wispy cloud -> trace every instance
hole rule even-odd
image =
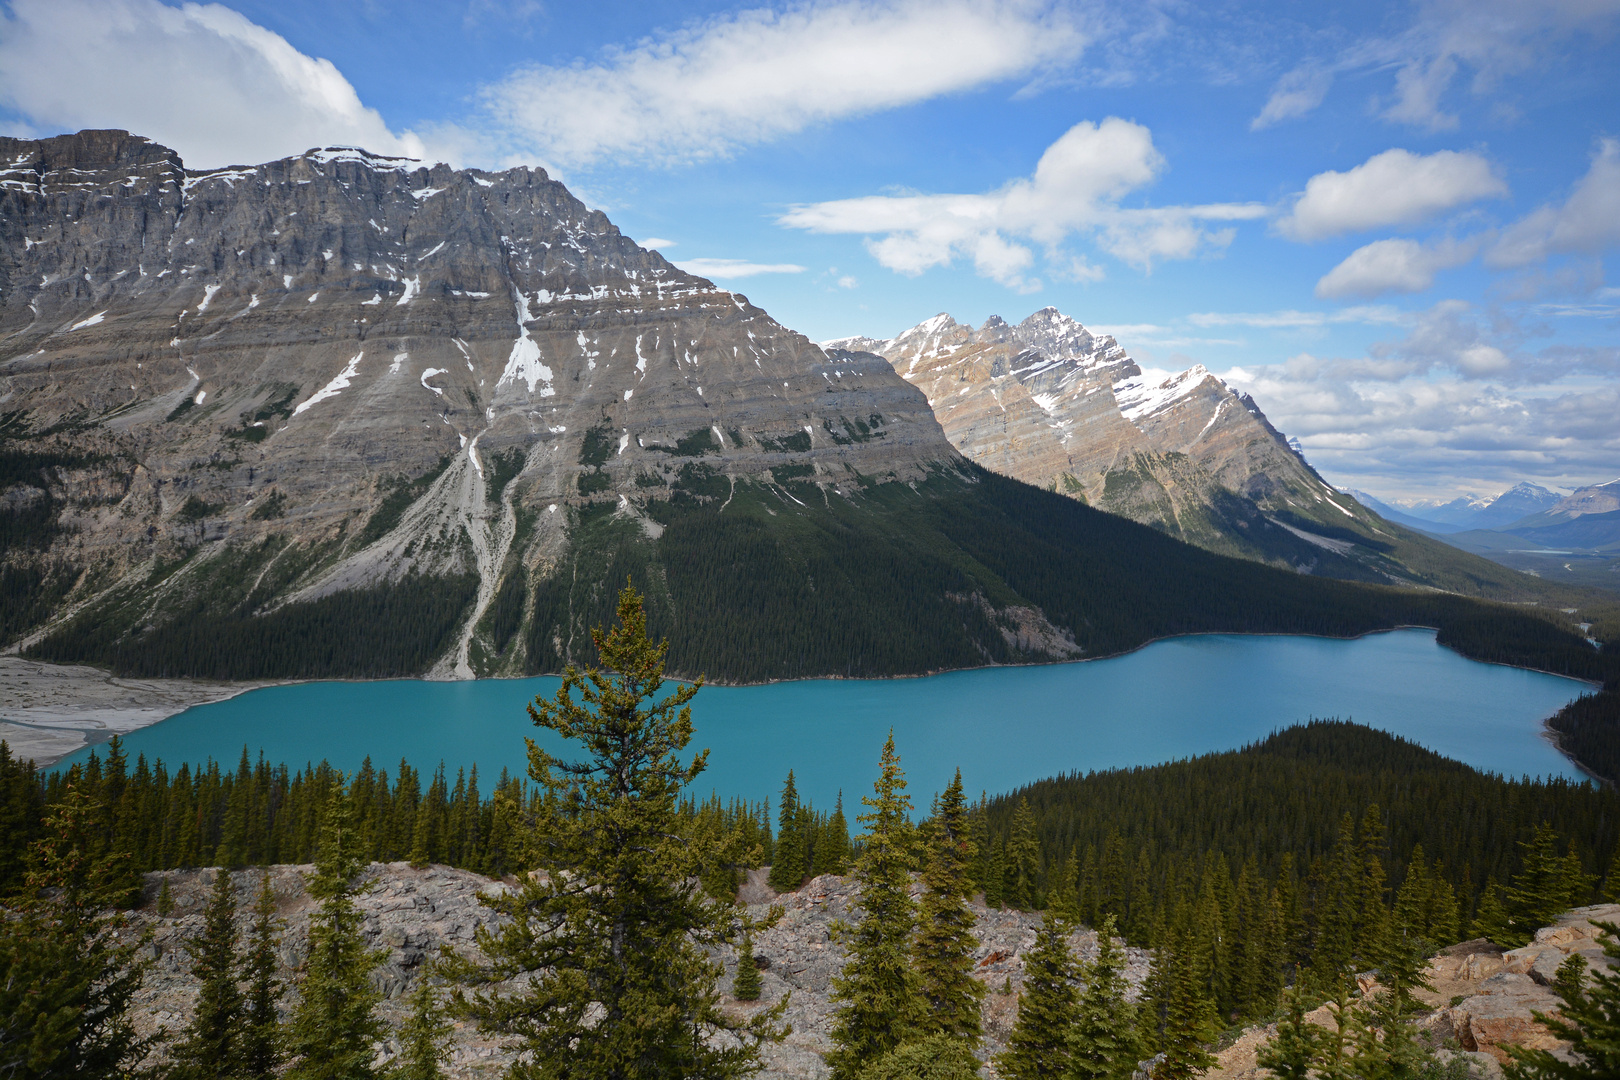
[[[769,274],[795,274],[804,272],[806,267],[790,263],[770,264],[758,263],[745,260],[717,258],[695,258],[681,261],[675,264],[689,273],[712,279],[734,279]]]
[[[422,140],[410,132],[394,133],[375,110],[364,107],[354,88],[331,62],[302,54],[284,39],[223,5],[189,3],[177,8],[152,0],[11,0],[9,18],[0,7],[0,99],[39,130],[71,130],[83,127],[125,127],[177,149],[192,168],[254,163],[329,144],[361,145],[375,152],[420,157],[426,154]]]
[[[1337,324],[1397,324],[1410,321],[1410,316],[1395,308],[1384,306],[1356,306],[1329,312],[1314,312],[1291,310],[1250,313],[1196,313],[1188,316],[1187,321],[1200,327],[1229,326],[1244,326],[1267,329],[1317,328]]]
[[[820,123],[914,103],[998,82],[1029,78],[1079,59],[1086,38],[1064,8],[1035,0],[845,0],[731,13],[608,52],[595,62],[524,68],[486,87],[482,96],[496,130],[495,138],[552,164],[576,169],[603,161],[673,164],[710,159]]]
[[[1459,120],[1447,102],[1461,76],[1470,75],[1465,84],[1476,98],[1490,93],[1510,78],[1536,69],[1558,47],[1577,35],[1598,38],[1610,36],[1620,19],[1620,5],[1613,0],[1420,0],[1410,25],[1391,35],[1373,36],[1339,49],[1333,58],[1307,61],[1281,76],[1251,127],[1257,129],[1311,114],[1325,99],[1336,75],[1394,69],[1393,85],[1377,101],[1378,115],[1388,121],[1429,131],[1454,130]]]
[[[1576,253],[1594,255],[1620,245],[1620,140],[1609,138],[1601,140],[1590,167],[1563,204],[1542,206],[1506,230],[1485,256],[1486,264],[1497,268],[1522,266],[1543,261],[1552,255]]]
[[[1127,193],[1153,182],[1165,165],[1146,126],[1110,117],[1100,123],[1080,122],[1045,150],[1032,176],[1013,180],[996,190],[980,194],[926,194],[869,196],[794,206],[778,220],[785,226],[821,233],[866,235],[868,250],[884,267],[912,276],[969,257],[980,275],[1024,292],[1040,288],[1040,280],[1030,274],[1036,256],[1027,243],[1043,246],[1056,274],[1079,280],[1096,280],[1099,269],[1061,251],[1060,245],[1074,234],[1084,234],[1122,261],[1145,270],[1162,260],[1190,258],[1202,251],[1223,249],[1234,236],[1231,228],[1212,228],[1207,225],[1264,217],[1268,210],[1260,204],[1222,204],[1125,209],[1118,204]]]

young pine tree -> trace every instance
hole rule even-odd
[[[833,1051],[826,1056],[835,1080],[855,1080],[865,1068],[906,1041],[914,1033],[920,1010],[919,979],[912,962],[911,948],[916,918],[915,905],[909,894],[909,875],[912,868],[912,829],[908,816],[911,804],[891,731],[880,756],[881,772],[872,797],[862,798],[869,811],[856,819],[865,827],[864,846],[853,872],[859,887],[860,921],[839,931],[849,954],[842,972],[834,977],[832,995],[834,1009]]]
[[[191,1021],[173,1052],[176,1074],[184,1080],[223,1080],[241,1075],[244,1002],[238,983],[238,970],[235,890],[229,870],[219,868],[204,915],[204,929],[199,937],[185,944],[191,958],[193,977],[200,986]]]
[[[778,892],[790,892],[798,889],[806,873],[806,839],[803,828],[794,775],[790,769],[782,790],[779,812],[779,826],[770,874],[768,880],[772,889]]]
[[[761,979],[754,953],[751,933],[745,932],[738,951],[737,970],[733,983],[733,996],[740,1001],[754,1001],[759,999],[762,991]]]
[[[1276,1035],[1257,1050],[1256,1063],[1278,1080],[1309,1080],[1313,1066],[1317,1063],[1319,1035],[1316,1027],[1305,1020],[1304,1000],[1298,987],[1284,992],[1282,1015],[1278,1021]]]
[[[923,874],[923,891],[914,948],[914,963],[919,975],[922,1006],[919,1028],[924,1034],[944,1034],[962,1037],[976,1043],[981,1033],[981,1011],[985,985],[973,976],[976,941],[972,933],[975,917],[967,902],[971,886],[967,874],[976,854],[968,834],[967,808],[959,771],[938,802]]]
[[[702,681],[663,693],[667,643],[648,640],[641,598],[628,584],[618,597],[618,626],[591,632],[603,667],[567,670],[554,699],[537,698],[528,711],[533,722],[583,746],[582,760],[562,761],[529,740],[529,773],[545,792],[532,833],[538,868],[514,894],[484,901],[511,921],[498,931],[479,927],[476,940],[490,967],[449,964],[448,973],[495,979],[521,977],[522,991],[508,996],[481,992],[460,1004],[486,1031],[517,1036],[521,1056],[507,1074],[515,1080],[674,1080],[685,1077],[730,1078],[758,1071],[760,1041],[779,1039],[786,1000],[741,1022],[719,1009],[719,967],[704,947],[734,938],[741,928],[733,907],[710,898],[698,884],[715,853],[682,838],[678,810],[679,792],[705,769],[707,752],[680,759],[692,736],[690,701]]]
[[[277,949],[281,924],[276,914],[276,903],[268,872],[261,870],[261,887],[254,908],[247,954],[242,966],[242,975],[246,982],[240,1050],[242,1080],[272,1080],[282,1060],[278,1006],[283,988],[277,976]]]
[[[137,1037],[128,1014],[146,968],[135,958],[146,937],[122,933],[128,924],[123,914],[106,910],[127,898],[129,873],[123,856],[96,852],[106,841],[99,807],[83,780],[71,773],[69,783],[43,822],[43,837],[34,846],[25,880],[26,890],[15,917],[0,919],[0,1074],[16,1078],[92,1077],[109,1080],[132,1076],[154,1040]]]
[[[450,1058],[451,1048],[449,1040],[454,1028],[429,981],[428,972],[424,971],[418,975],[417,985],[410,998],[411,1012],[397,1034],[402,1050],[387,1074],[387,1080],[444,1080],[445,1075],[441,1067]]]
[[[1130,1080],[1141,1057],[1136,1025],[1125,997],[1124,957],[1115,941],[1116,926],[1114,917],[1109,915],[1097,931],[1099,950],[1096,958],[1080,967],[1079,976],[1082,986],[1076,1005],[1070,1045],[1070,1076],[1074,1080]]]
[[[367,890],[354,884],[364,867],[357,850],[362,838],[354,824],[354,807],[341,782],[333,784],[326,805],[310,893],[321,901],[309,929],[309,955],[299,988],[300,998],[288,1022],[286,1046],[292,1063],[286,1075],[291,1080],[373,1080],[379,1075],[372,1063],[385,1028],[374,1011],[382,996],[370,983],[369,974],[386,959],[386,951],[367,951],[363,934],[363,919],[354,899]]]

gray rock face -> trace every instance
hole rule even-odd
[[[260,604],[313,597],[415,574],[477,574],[479,599],[441,673],[473,674],[472,627],[516,564],[542,575],[568,543],[570,508],[663,498],[685,465],[696,463],[729,476],[760,476],[789,466],[829,489],[915,478],[931,463],[959,461],[922,398],[874,356],[827,353],[747,302],[641,248],[538,169],[485,173],[331,148],[251,167],[188,172],[175,151],[120,131],[89,131],[42,141],[0,139],[0,408],[7,434],[25,434],[58,462],[5,498],[54,498],[63,508],[47,555],[93,572],[71,595],[80,604],[205,545],[290,542],[302,555],[268,578]],[[428,490],[380,536],[365,528],[391,494],[418,477]]]
[[[774,903],[784,907],[784,918],[755,942],[756,962],[762,965],[763,993],[758,1003],[740,1002],[729,996],[738,960],[729,946],[713,954],[724,968],[722,1007],[740,1014],[760,1009],[792,993],[787,1018],[794,1030],[786,1041],[766,1048],[764,1080],[818,1080],[830,1074],[822,1057],[831,1047],[831,979],[843,966],[846,952],[829,934],[833,923],[854,917],[858,892],[850,880],[829,875],[814,878],[799,891],[778,896],[764,882],[769,869],[752,871],[740,895],[752,916],[763,916]],[[374,865],[366,875],[374,888],[360,900],[368,943],[389,953],[373,980],[387,996],[379,1012],[396,1027],[408,1013],[407,1001],[423,960],[446,945],[460,952],[473,949],[475,926],[492,923],[490,912],[477,902],[480,895],[512,885],[446,867],[415,868],[397,863]],[[169,872],[174,909],[167,918],[155,914],[155,902],[164,874],[149,874],[137,922],[152,929],[154,965],[136,1002],[136,1025],[145,1034],[165,1025],[173,1032],[188,1023],[198,992],[182,942],[202,931],[204,907],[216,870]],[[977,908],[977,976],[987,983],[985,1053],[1000,1053],[1016,1019],[1017,994],[1023,983],[1024,957],[1034,946],[1040,915]],[[316,904],[303,885],[310,867],[278,866],[269,869],[285,929],[281,948],[282,978],[294,982],[307,953],[308,925]],[[457,1078],[497,1076],[514,1056],[499,1040],[482,1036],[471,1026],[457,1025],[450,1075]],[[1127,976],[1133,999],[1147,975],[1150,957],[1146,950],[1127,949]],[[236,875],[237,899],[244,914],[257,896],[259,874],[249,871]],[[1070,943],[1083,960],[1096,956],[1096,935],[1088,931],[1075,934]],[[396,1042],[378,1048],[384,1061],[399,1052]]]

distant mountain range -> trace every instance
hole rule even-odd
[[[1586,486],[1564,496],[1535,484],[1521,483],[1495,497],[1464,496],[1444,503],[1415,504],[1405,509],[1388,506],[1366,493],[1352,492],[1357,499],[1389,520],[1438,536],[1451,545],[1545,579],[1620,590],[1620,479],[1604,484]]]
[[[1573,671],[1592,662],[1586,643],[1540,620],[1437,593],[1370,589],[1321,575],[1571,606],[1565,593],[1385,521],[1328,486],[1249,401],[1200,368],[1151,383],[1117,345],[1053,311],[973,330],[942,317],[892,340],[817,346],[747,301],[646,251],[539,169],[458,170],[335,147],[252,166],[190,171],[173,150],[118,130],[0,142],[0,648],[134,673],[225,678],[521,675],[593,661],[590,627],[608,621],[626,579],[645,591],[652,631],[671,637],[671,671],[737,681],[828,675],[867,676],[1104,655],[1165,635],[1202,631],[1350,633],[1420,622],[1475,654]]]

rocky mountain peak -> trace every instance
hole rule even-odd
[[[515,567],[543,577],[568,547],[577,510],[605,505],[657,532],[643,507],[682,495],[720,505],[729,478],[786,476],[843,492],[959,461],[921,397],[875,356],[827,353],[747,301],[644,250],[540,169],[460,170],[335,146],[252,166],[188,172],[176,152],[126,132],[92,131],[45,140],[0,140],[0,403],[8,433],[43,439],[61,461],[101,463],[53,475],[75,565],[96,566],[103,589],[147,580],[152,564],[240,544],[293,543],[316,552],[260,601],[267,606],[434,574],[479,582],[467,636]],[[471,675],[468,635],[450,667]]]

